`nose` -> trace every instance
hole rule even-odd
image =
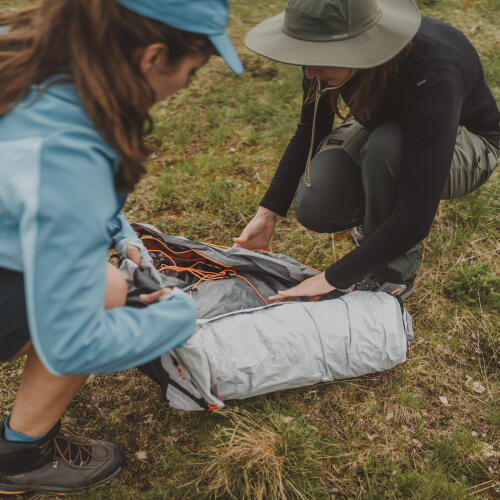
[[[319,78],[320,76],[320,69],[319,67],[311,66],[306,66],[305,69],[305,75],[307,79],[312,79],[316,77]]]

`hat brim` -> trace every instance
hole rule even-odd
[[[221,56],[232,71],[237,74],[243,74],[244,68],[228,36],[224,33],[225,34],[213,35],[207,35],[219,55]]]
[[[247,35],[245,41],[246,46],[255,53],[276,61],[292,65],[307,66],[329,66],[361,69],[374,67],[382,64],[390,60],[404,48],[416,34],[421,24],[421,14],[412,0],[378,0],[378,5],[382,14],[377,23],[362,33],[354,37],[342,40],[328,41],[308,41],[294,38],[284,33],[282,29],[285,13],[283,12],[261,23],[252,29]]]

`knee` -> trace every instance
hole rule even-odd
[[[364,178],[374,175],[379,175],[381,170],[387,172],[394,178],[399,177],[402,152],[403,130],[399,122],[388,122],[378,127],[372,132],[361,153],[361,167]]]
[[[303,200],[299,203],[295,203],[294,207],[295,211],[295,216],[298,222],[305,228],[318,233],[329,232],[322,227],[322,221],[315,207]]]
[[[108,263],[107,268],[107,276],[105,300],[105,309],[111,309],[117,307],[121,307],[125,305],[127,298],[127,284],[125,278],[117,268]]]
[[[354,225],[353,221],[363,202],[363,192],[359,168],[346,152],[341,149],[331,149],[317,154],[313,159],[310,166],[310,188],[302,180],[297,190],[294,204],[296,219],[305,227],[318,233],[333,233]]]

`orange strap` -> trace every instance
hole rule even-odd
[[[259,292],[253,284],[246,278],[240,275],[234,269],[228,269],[228,266],[208,257],[198,250],[191,249],[180,251],[176,251],[170,248],[162,241],[156,238],[144,235],[141,239],[150,253],[159,253],[173,264],[171,265],[164,264],[157,270],[161,272],[168,270],[180,273],[187,272],[199,279],[191,288],[189,292],[190,295],[202,282],[211,281],[236,277],[242,280],[249,285],[256,294],[265,304],[269,303]],[[198,265],[211,267],[216,270],[212,271],[197,268]],[[179,266],[175,259],[189,263],[189,266]]]

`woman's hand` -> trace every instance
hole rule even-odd
[[[171,294],[172,293],[172,289],[168,287],[156,291],[149,294],[141,294],[139,297],[141,301],[147,304],[152,304],[158,302],[162,296]]]
[[[270,241],[274,231],[276,220],[278,216],[275,212],[263,207],[259,207],[256,214],[244,229],[240,236],[237,238],[233,238],[234,247],[239,247],[251,250],[268,250],[269,248]]]
[[[334,290],[335,288],[327,282],[324,272],[307,279],[298,285],[287,290],[277,292],[276,295],[269,297],[269,301],[276,303],[296,299],[300,297],[308,297],[310,302],[318,300],[321,296]]]
[[[133,261],[136,265],[140,267],[142,263],[142,259],[141,254],[139,248],[138,248],[134,246],[130,245],[126,247],[126,252],[127,258],[128,258]]]

